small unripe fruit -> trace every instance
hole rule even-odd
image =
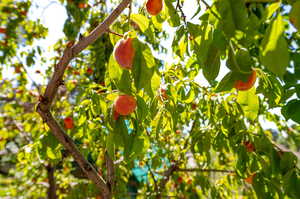
[[[244,91],[248,90],[253,87],[254,83],[255,85],[256,77],[256,72],[254,69],[251,74],[248,78],[247,82],[245,82],[241,80],[237,80],[234,85],[234,86],[237,90]]]
[[[161,0],[148,0],[146,4],[146,8],[148,13],[151,15],[155,16],[160,13],[163,7],[163,1]]]
[[[114,108],[117,113],[124,116],[131,114],[135,110],[137,105],[136,102],[135,98],[133,96],[125,95],[120,95],[116,100],[114,104]]]
[[[64,119],[64,124],[66,129],[72,129],[74,126],[72,117],[68,117]]]
[[[117,62],[120,66],[121,68],[128,69],[132,69],[133,62],[135,54],[135,50],[134,50],[132,42],[132,38],[128,38],[124,40],[124,39],[119,40],[115,47],[114,52],[114,56]]]

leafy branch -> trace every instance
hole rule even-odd
[[[132,0],[123,0],[111,14],[100,24],[86,37],[82,37],[76,44],[67,45],[66,49],[64,51],[63,55],[56,66],[54,73],[46,88],[44,95],[41,98],[39,103],[37,107],[37,111],[50,128],[53,134],[59,141],[70,153],[86,175],[89,179],[95,183],[98,188],[102,191],[103,199],[111,198],[111,189],[102,177],[98,173],[96,169],[89,163],[81,153],[73,141],[66,133],[54,118],[50,111],[51,105],[56,95],[58,88],[63,82],[62,77],[63,79],[64,72],[71,60],[89,45],[96,41],[100,36],[109,30],[109,27],[117,18],[129,4]]]

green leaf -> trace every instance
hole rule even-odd
[[[294,168],[297,163],[297,157],[291,152],[284,152],[280,160],[280,169],[281,169],[283,174],[284,174],[289,171],[289,170]]]
[[[261,60],[263,65],[272,72],[277,75],[281,77],[283,76],[289,63],[289,57],[288,46],[286,41],[284,37],[283,38],[284,25],[281,14],[280,16],[279,14],[278,16],[267,29],[267,32],[262,42],[261,55]]]
[[[221,22],[222,28],[227,36],[229,37],[233,37],[235,35],[235,31],[238,30],[244,31],[246,28],[248,22],[247,13],[244,0],[218,0],[215,5],[216,5],[216,9],[219,14],[220,14],[221,18]]]
[[[232,89],[234,84],[235,79],[234,77],[234,73],[232,72],[230,72],[226,74],[223,78],[218,84],[215,91],[216,92],[228,91]]]
[[[257,88],[257,93],[262,93],[266,98],[267,99],[270,106],[270,107],[274,107],[279,106],[281,100],[283,95],[283,89],[279,81],[274,76],[270,75],[265,75],[262,72],[259,81],[259,85]]]
[[[256,96],[256,91],[254,87],[247,91],[240,91],[238,92],[237,101],[241,106],[244,113],[247,118],[251,120],[255,120],[257,118],[259,109],[259,99],[257,95]]]
[[[153,76],[154,72],[155,60],[153,56],[150,48],[145,44],[144,44],[137,40],[134,40],[134,46],[136,50],[136,51],[133,68],[132,72],[133,74],[135,86],[138,90],[145,88],[147,93],[150,95],[153,95],[153,92],[151,88],[152,85],[151,80]]]
[[[48,147],[46,149],[47,158],[48,157],[53,160],[54,160],[59,158],[57,157],[55,152],[54,152],[52,148]]]
[[[108,65],[108,73],[110,78],[119,90],[124,92],[127,93],[131,93],[131,82],[130,75],[128,70],[122,69],[116,61],[113,54],[110,57]]]
[[[168,22],[171,27],[176,27],[180,25],[180,15],[179,17],[178,13],[174,7],[172,3],[172,1],[164,1],[166,6],[166,15],[169,16]]]
[[[246,49],[239,49],[236,54],[236,60],[239,66],[240,70],[245,72],[250,71],[251,71],[254,64],[249,53]]]
[[[266,15],[265,20],[269,19],[280,7],[281,2],[275,2],[277,3],[273,3],[268,6],[266,10]]]
[[[138,118],[140,121],[144,121],[145,118],[149,110],[148,109],[147,105],[142,97],[138,96],[137,97],[137,108],[138,106],[137,110]]]
[[[297,173],[295,169],[291,169],[283,178],[283,187],[285,191],[286,194],[292,198],[299,198],[300,194],[300,189],[299,191],[300,183],[300,178],[299,173],[298,171]]]
[[[113,161],[115,158],[115,149],[114,134],[111,132],[110,131],[106,139],[106,148],[108,152],[109,155],[112,159]]]
[[[220,53],[219,49],[215,46],[214,45],[210,45],[208,52],[207,58],[204,64],[203,70],[203,74],[206,79],[210,82],[215,80],[217,77],[219,73],[220,69],[221,62],[220,61]]]
[[[292,6],[292,8],[289,15],[290,19],[289,17],[291,23],[298,29],[299,32],[300,28],[300,1],[295,2]]]
[[[113,136],[114,142],[117,148],[118,147],[122,147],[126,148],[128,144],[129,140],[128,130],[124,120],[123,118],[119,118],[116,122],[113,131]]]
[[[281,111],[284,117],[288,120],[288,119],[292,119],[294,121],[298,123],[300,123],[300,100],[295,99],[290,101],[287,103],[288,104],[284,106]]]
[[[149,26],[149,19],[143,15],[139,14],[131,14],[130,17],[130,19],[134,21],[137,25],[138,23],[138,25],[142,32],[145,32],[146,30]]]

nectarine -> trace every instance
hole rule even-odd
[[[83,8],[87,8],[88,6],[88,4],[84,3],[83,4],[82,2],[78,4],[78,8],[83,9]]]
[[[131,114],[135,110],[137,105],[134,97],[129,95],[120,95],[116,100],[114,104],[114,108],[117,113],[124,116]]]
[[[88,68],[86,72],[87,72],[88,76],[89,75],[93,74],[93,69],[92,68]]]
[[[183,179],[180,175],[177,179],[177,181],[179,184],[183,183]]]
[[[114,110],[113,111],[113,118],[114,120],[118,120],[119,116],[120,116],[119,113]]]
[[[248,78],[247,82],[245,82],[241,80],[239,80],[235,81],[234,86],[237,90],[245,91],[250,89],[251,88],[252,88],[255,83],[256,79],[256,72],[254,69],[251,74]]]
[[[5,34],[6,32],[6,28],[1,28],[0,26],[0,33],[1,33]]]
[[[246,148],[247,152],[254,152],[255,150],[255,146],[253,145],[254,144],[248,141],[246,141],[243,143]]]
[[[66,129],[72,129],[74,126],[72,117],[68,117],[64,119],[64,124]]]
[[[164,100],[168,99],[167,90],[163,88],[160,88],[159,92],[160,90],[160,97],[163,101]]]
[[[250,184],[253,184],[253,181],[256,174],[253,174],[244,179],[245,181],[246,182]]]
[[[135,54],[135,49],[133,48],[132,39],[133,38],[128,38],[124,40],[124,39],[119,40],[115,47],[114,52],[114,56],[116,60],[120,66],[121,67],[125,69],[131,69],[132,67]]]
[[[148,13],[154,16],[155,16],[160,13],[163,7],[163,1],[161,0],[148,0],[146,4],[146,8]]]

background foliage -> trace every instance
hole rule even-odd
[[[155,198],[159,189],[163,195],[183,198],[299,198],[300,174],[299,169],[300,125],[300,47],[300,0],[269,1],[233,0],[197,1],[196,24],[186,17],[182,7],[188,0],[164,0],[164,10],[154,18],[149,15],[141,2],[133,1],[131,12],[127,9],[109,29],[121,35],[128,34],[134,38],[136,53],[132,71],[124,70],[119,67],[112,54],[114,46],[121,37],[108,32],[76,57],[67,68],[64,78],[64,85],[60,86],[51,111],[63,127],[63,118],[73,117],[75,127],[67,131],[86,158],[102,175],[106,175],[105,152],[116,162],[116,185],[113,191],[115,198]],[[0,197],[23,198],[46,198],[49,185],[49,168],[54,168],[58,198],[92,198],[99,195],[99,191],[84,175],[76,162],[55,138],[36,112],[35,107],[62,54],[67,42],[80,39],[104,20],[119,1],[109,1],[63,0],[58,2],[65,7],[68,16],[63,29],[65,36],[52,46],[52,57],[45,56],[46,46],[39,46],[39,41],[47,37],[47,29],[38,21],[32,21],[26,16],[31,6],[30,0],[1,0],[0,5],[0,28],[4,29],[0,35],[0,93]],[[137,110],[129,116],[113,121],[112,108],[115,97],[124,93],[132,95],[137,99]],[[235,80],[246,80],[254,68],[258,77],[254,87],[247,91],[238,91],[233,88]],[[38,68],[35,72],[43,78],[44,82],[36,82],[28,71],[32,68]],[[166,49],[161,43],[164,39],[172,42],[171,49]],[[276,129],[269,129],[263,121],[269,121],[276,125]],[[164,182],[165,170],[177,168],[168,175],[169,179]],[[210,86],[204,86],[198,81],[199,77],[206,79]],[[161,58],[171,53],[173,63]],[[228,71],[220,81],[215,80],[223,71]],[[170,33],[171,27],[176,31],[174,35]],[[7,74],[8,69],[15,73]]]

